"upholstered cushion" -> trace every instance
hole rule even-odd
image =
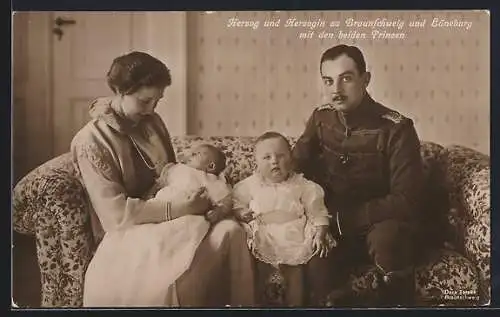
[[[442,153],[444,149],[442,146],[436,143],[427,141],[422,141],[420,150],[423,162],[424,172],[427,177],[430,177],[434,170],[437,166],[437,162]]]
[[[460,146],[452,146],[447,148],[440,162],[445,173],[445,184],[449,197],[451,207],[449,216],[450,224],[456,226],[465,225],[471,221],[481,221],[485,214],[489,219],[490,203],[489,199],[490,195],[490,161],[488,156],[467,148]],[[457,237],[454,247],[461,250],[464,246],[465,241],[465,237]],[[489,221],[487,221],[482,228],[478,228],[482,235],[487,236],[489,231]]]
[[[478,267],[481,279],[481,292],[486,302],[490,297],[490,181],[490,158],[486,155],[462,146],[454,145],[446,148],[440,162],[445,173],[445,182],[446,190],[449,196],[450,206],[448,216],[448,230],[451,234],[449,246],[457,251],[466,255]]]
[[[461,305],[473,305],[478,303],[478,289],[479,285],[477,272],[473,264],[464,257],[456,252],[444,249],[433,252],[426,257],[426,261],[415,269],[415,293],[416,305],[444,305],[448,306]],[[367,265],[354,268],[349,280],[352,290],[356,293],[360,294],[360,298],[366,299],[366,293],[374,295],[379,292],[382,281],[375,266],[371,265]],[[278,270],[271,273],[268,278],[265,295],[265,305],[281,306],[284,305],[284,298],[285,286],[284,281]],[[366,302],[353,305],[356,306],[370,306]]]
[[[425,263],[416,269],[416,275],[417,297],[421,303],[456,305],[473,305],[479,303],[479,278],[477,270],[473,263],[462,255],[454,251],[445,249],[441,249],[431,253]]]
[[[84,188],[75,176],[76,172],[72,164],[70,154],[66,153],[49,161],[30,172],[15,187],[13,191],[13,227],[17,232],[36,235],[37,249],[37,255],[42,281],[42,307],[82,306],[83,281],[84,273],[91,257],[92,245],[89,216],[86,203]]]
[[[63,182],[70,189],[79,187],[79,191],[83,190],[77,181],[74,177],[76,173],[72,163],[70,154],[66,153],[51,160],[34,169],[18,182],[15,187],[12,194],[13,214],[13,227],[17,232],[27,234],[35,234],[35,220],[36,212],[40,207],[40,198],[45,197],[45,192],[55,185]],[[50,203],[55,204],[64,203],[64,199],[55,199]],[[43,222],[44,218],[39,220]]]

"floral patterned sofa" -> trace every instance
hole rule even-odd
[[[421,241],[430,248],[421,257],[416,271],[416,301],[419,306],[438,305],[462,306],[483,305],[490,302],[490,164],[489,157],[470,149],[459,146],[446,147],[430,142],[422,142],[421,152],[424,159],[428,193],[425,198],[428,207],[423,210],[423,226],[426,230]],[[77,307],[82,305],[83,281],[86,268],[96,247],[92,240],[84,190],[76,178],[70,155],[66,153],[49,161],[35,169],[18,182],[13,190],[13,229],[20,233],[35,236],[42,289],[42,307]],[[228,175],[233,184],[251,174],[255,165],[252,154],[254,137],[187,137],[173,137],[174,147],[180,161],[193,142],[209,142],[222,148],[228,156]],[[373,266],[355,268],[350,279],[352,288],[357,292],[376,291],[378,282]],[[270,275],[265,291],[266,305],[280,306],[284,287],[278,271]],[[290,137],[292,143],[296,140]]]

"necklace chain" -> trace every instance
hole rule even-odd
[[[150,170],[155,170],[155,166],[151,166],[147,161],[142,152],[135,141],[133,137],[129,136],[129,137],[138,153],[145,164]]]

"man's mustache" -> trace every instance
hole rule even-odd
[[[337,101],[342,101],[346,99],[346,96],[342,95],[335,95],[332,99],[332,101],[336,102]]]

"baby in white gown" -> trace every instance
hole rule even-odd
[[[142,307],[147,306],[179,306],[175,286],[176,280],[189,269],[198,247],[208,232],[211,224],[223,219],[231,213],[232,204],[231,189],[220,172],[225,169],[225,156],[220,150],[210,144],[203,144],[194,148],[186,163],[169,164],[165,166],[155,186],[145,196],[155,197],[169,202],[174,195],[188,195],[205,189],[214,207],[204,215],[187,215],[157,224],[144,224],[135,226],[122,232],[115,232],[102,242],[99,248],[106,248],[109,243],[114,249],[114,257],[102,252],[96,253],[100,261],[110,264],[93,268],[93,274],[86,276],[86,285],[105,285],[107,294],[113,294],[113,298],[107,297],[106,306]],[[122,243],[116,243],[115,239],[126,239],[135,243],[126,246]],[[120,244],[124,248],[116,249]],[[101,282],[91,283],[97,279]]]
[[[326,258],[329,252],[335,243],[329,231],[329,214],[324,202],[324,193],[322,188],[317,184],[293,172],[290,145],[284,136],[275,132],[268,132],[258,138],[255,147],[255,156],[257,164],[257,168],[254,174],[235,185],[233,192],[233,204],[236,217],[242,222],[247,232],[249,249],[258,261],[258,270],[268,271],[270,266],[280,269],[285,279],[287,296],[287,304],[291,306],[302,306],[305,302],[303,291],[304,286],[302,266],[306,266],[306,277],[308,269],[313,274],[321,274],[328,271],[328,262],[320,259],[315,260],[314,269],[307,268],[311,261],[316,258]],[[314,288],[314,283],[307,281],[310,287]],[[327,275],[318,278],[328,279]],[[318,270],[321,265],[322,269]]]
[[[162,252],[165,256],[164,266],[169,268],[169,273],[173,282],[177,279],[189,268],[198,247],[209,230],[211,223],[216,223],[229,215],[232,209],[231,189],[223,175],[219,174],[224,170],[226,159],[223,152],[209,144],[201,144],[193,149],[186,163],[167,164],[164,168],[155,187],[160,187],[154,198],[171,201],[174,196],[180,194],[188,195],[204,189],[208,195],[213,207],[204,216],[188,215],[163,223],[165,231],[159,233],[165,241],[170,241],[164,245]]]
[[[172,197],[181,193],[189,194],[199,191],[201,188],[206,189],[208,196],[212,202],[213,208],[205,216],[206,220],[212,223],[216,222],[227,216],[230,212],[232,207],[231,193],[231,189],[227,183],[225,177],[221,173],[226,167],[225,163],[226,159],[224,153],[217,148],[209,144],[201,144],[194,148],[190,156],[185,163],[167,164],[162,171],[160,176],[148,195],[154,194],[155,197],[170,202]]]

